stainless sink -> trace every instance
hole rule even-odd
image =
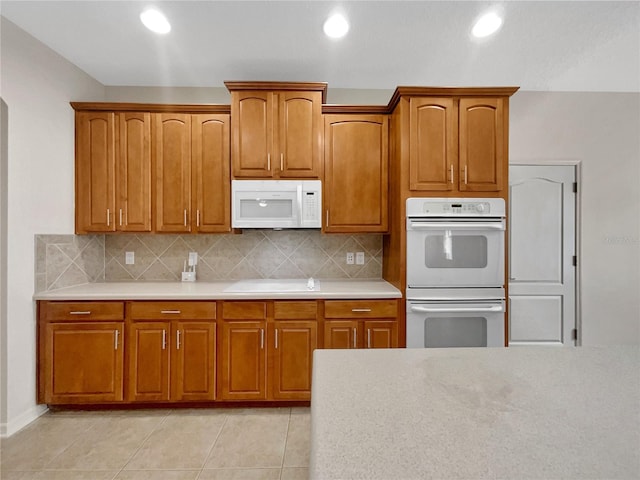
[[[251,293],[280,292],[295,292],[320,291],[320,281],[312,279],[257,279],[255,280],[240,280],[227,287],[224,291],[232,293]]]

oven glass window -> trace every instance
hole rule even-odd
[[[486,268],[487,264],[487,240],[486,236],[480,235],[457,235],[445,232],[443,235],[427,235],[425,238],[425,263],[427,268]]]
[[[424,345],[428,348],[459,347],[487,347],[487,320],[483,317],[450,317],[430,317],[424,320]]]
[[[283,218],[287,219],[293,217],[293,204],[292,200],[286,199],[242,199],[240,202],[240,218]]]

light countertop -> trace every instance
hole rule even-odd
[[[217,300],[268,299],[356,299],[401,298],[401,292],[396,288],[384,280],[316,280],[315,290],[306,290],[306,280],[262,280],[207,282],[117,282],[92,283],[34,294],[34,300]],[[303,284],[303,288],[299,288],[299,284]]]
[[[512,347],[507,348],[461,349],[327,350],[315,350],[314,359],[311,423],[310,479],[525,479],[640,478],[640,347]]]

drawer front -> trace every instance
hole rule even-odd
[[[317,317],[317,303],[314,301],[276,301],[274,304],[274,319],[283,320],[292,319],[290,320],[304,319],[315,320]]]
[[[201,302],[197,301],[181,302],[144,302],[128,302],[129,315],[132,320],[151,320],[158,319],[167,320],[176,319],[199,320],[208,320],[216,318],[216,302]]]
[[[266,319],[267,313],[267,306],[266,302],[224,302],[223,307],[223,319],[236,320],[261,320]]]
[[[325,318],[397,318],[397,300],[355,300],[353,301],[325,301]]]
[[[49,321],[79,321],[96,320],[100,321],[107,320],[124,320],[124,302],[95,302],[91,301],[79,302],[56,302],[42,301],[40,304],[40,318]]]

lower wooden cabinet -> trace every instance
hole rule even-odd
[[[359,300],[355,301],[325,301],[324,339],[323,348],[351,349],[356,348],[392,348],[398,346],[397,308],[397,300]]]
[[[317,346],[316,302],[301,301],[299,302],[273,302],[273,317],[270,313],[271,304],[264,302],[224,302],[221,335],[219,341],[220,357],[219,362],[220,400],[310,400],[311,386],[312,358],[313,351]]]
[[[127,399],[132,402],[145,401],[157,402],[170,401],[191,401],[212,400],[216,399],[216,371],[215,367],[216,347],[216,306],[214,302],[129,302],[128,347],[128,390]]]
[[[73,404],[118,402],[123,400],[124,350],[123,346],[124,330],[124,307],[122,302],[40,302],[39,313],[38,384],[38,399],[40,403],[55,404]]]
[[[325,348],[385,348],[397,346],[397,300],[333,300],[321,301],[311,300],[273,301],[203,301],[39,302],[38,402],[50,404],[97,404],[113,402],[198,402],[218,400],[227,401],[308,401],[311,395],[313,351],[321,345]]]

